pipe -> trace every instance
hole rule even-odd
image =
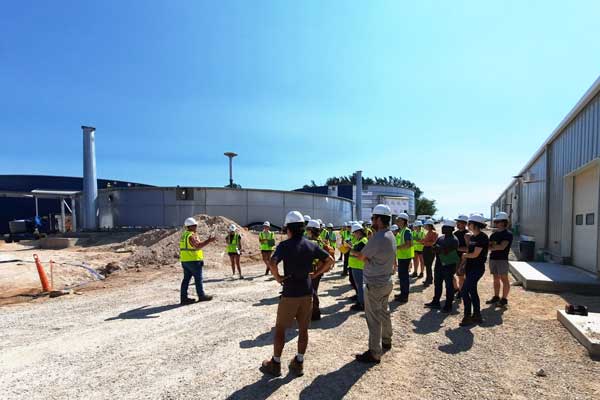
[[[358,220],[362,220],[362,171],[358,170],[360,171],[356,171],[356,200],[355,198],[357,211],[356,214],[356,219]]]
[[[83,178],[83,202],[82,206],[83,212],[83,229],[88,230],[97,230],[97,200],[98,196],[97,187],[95,150],[95,127],[82,126],[83,132],[83,145],[84,149],[83,160],[84,165]]]

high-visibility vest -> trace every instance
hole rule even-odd
[[[364,269],[364,261],[361,260],[351,254],[350,254],[348,262],[348,266],[351,268],[356,269],[360,269],[360,270]],[[359,240],[355,240],[354,243],[352,251],[359,251],[354,248],[355,247],[360,243],[364,243],[366,245],[368,242],[368,238],[364,237]]]
[[[263,240],[272,241],[274,242],[275,238],[274,232],[269,231],[267,232],[263,231],[259,233],[259,240]],[[263,251],[272,251],[274,246],[272,246],[267,242],[263,243],[262,241],[260,244],[260,250]]]
[[[419,251],[423,251],[424,245],[421,243],[416,243],[416,240],[422,240],[425,236],[425,232],[423,229],[419,230],[412,231],[413,243],[414,250]]]
[[[322,241],[326,241],[327,240],[328,232],[326,229],[322,229],[320,233],[319,234],[318,238]]]
[[[327,237],[329,245],[335,249],[336,247],[337,241],[337,237],[335,233],[336,232],[331,231],[330,233],[329,231]]]
[[[367,238],[370,238],[373,234],[373,232],[371,228],[367,227],[363,230],[365,231],[365,236],[366,234]]]
[[[195,248],[190,245],[190,239],[193,235],[195,233],[190,231],[186,230],[182,233],[179,244],[180,254],[180,262],[199,261],[203,261],[203,251]]]
[[[241,236],[235,232],[231,241],[227,246],[226,251],[229,253],[236,253],[238,250],[239,246],[238,246],[241,240]]]
[[[409,247],[411,248],[397,249],[396,254],[397,259],[412,259],[414,256],[414,246]],[[406,231],[411,232],[406,226],[396,235],[396,242],[397,246],[401,246],[405,244],[404,236]]]
[[[350,240],[351,238],[351,233],[347,230],[345,230],[341,232],[342,239],[344,242]]]

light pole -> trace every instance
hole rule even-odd
[[[232,162],[232,161],[235,156],[239,155],[233,152],[226,152],[223,154],[229,158],[229,187],[232,188],[234,187],[233,184]]]

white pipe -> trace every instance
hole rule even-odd
[[[95,127],[82,126],[83,132],[83,137],[84,157],[83,161],[84,165],[83,178],[83,228],[86,230],[97,230],[97,199],[98,195],[97,190],[96,164],[95,153]]]

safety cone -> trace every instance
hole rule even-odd
[[[34,253],[33,257],[35,261],[42,288],[44,292],[49,292],[52,290],[51,286],[48,281],[45,271],[36,253],[35,255]]]

